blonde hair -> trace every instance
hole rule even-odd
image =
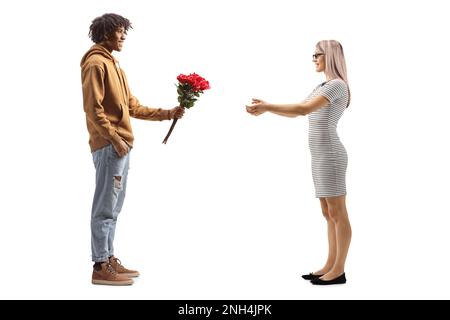
[[[348,93],[349,97],[347,107],[350,103],[350,90],[347,77],[347,72],[345,59],[342,46],[338,41],[334,40],[322,40],[317,43],[316,47],[320,52],[325,54],[325,74],[327,78],[334,79],[338,78],[344,81],[347,85]]]

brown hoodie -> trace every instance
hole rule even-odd
[[[91,47],[82,58],[81,63],[81,73],[84,109],[86,116],[87,128],[90,136],[89,141],[90,147],[92,152],[101,148],[111,143],[114,145],[124,140],[131,148],[134,140],[130,120],[130,116],[135,118],[147,120],[170,120],[169,110],[157,109],[149,108],[141,105],[137,99],[131,94],[125,74],[119,66],[117,61],[106,48],[97,44]]]

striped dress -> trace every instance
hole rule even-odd
[[[336,128],[339,120],[346,108],[349,96],[346,83],[340,79],[333,79],[316,87],[306,100],[308,101],[318,96],[325,96],[331,103],[309,114],[309,143],[312,159],[312,174],[317,198],[341,196],[346,194],[346,184],[345,179],[347,164],[347,153],[337,134]]]

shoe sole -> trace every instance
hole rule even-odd
[[[138,273],[118,273],[122,276],[124,276],[130,278],[135,278],[140,276],[140,274]]]
[[[100,285],[104,285],[121,286],[132,285],[134,281],[132,279],[120,281],[101,280],[94,280],[93,278],[92,283],[93,284]]]

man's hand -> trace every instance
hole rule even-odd
[[[122,140],[121,139],[119,144],[113,144],[113,146],[115,150],[119,157],[122,157],[129,153],[129,148],[127,144]]]
[[[179,119],[183,117],[185,111],[183,107],[179,106],[169,110],[169,113],[170,119]]]

